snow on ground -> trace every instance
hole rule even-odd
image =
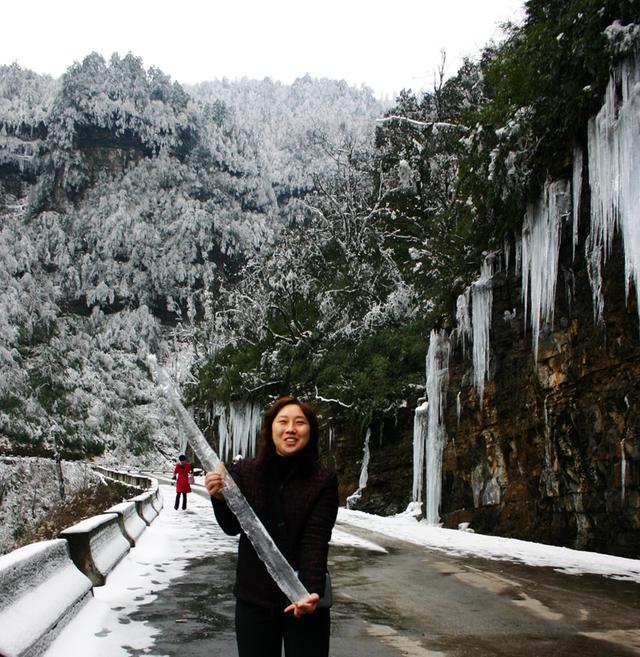
[[[173,486],[161,485],[165,506],[159,516],[143,533],[136,546],[108,576],[106,586],[93,588],[95,596],[71,622],[49,648],[44,657],[65,657],[83,654],[95,657],[128,657],[132,650],[144,651],[149,650],[158,631],[142,622],[131,620],[133,612],[159,595],[183,572],[190,559],[236,551],[237,539],[225,535],[215,523],[209,500],[196,494],[189,495],[189,509],[185,512],[173,510],[174,490]],[[391,517],[383,517],[341,508],[338,515],[338,526],[333,530],[332,545],[345,545],[385,553],[385,548],[369,540],[349,534],[349,527],[360,528],[454,555],[514,561],[534,566],[550,567],[571,574],[589,573],[640,583],[640,561],[523,541],[477,534],[467,531],[443,529],[420,522],[409,512]],[[203,522],[203,518],[211,518],[211,522]]]
[[[184,571],[189,560],[211,555],[237,551],[237,539],[224,534],[215,523],[210,501],[196,494],[189,495],[187,511],[173,511],[174,488],[162,485],[161,490],[163,495],[164,507],[160,514],[143,533],[136,545],[108,576],[106,586],[94,587],[94,596],[57,638],[46,653],[46,657],[68,657],[72,655],[90,655],[94,657],[128,657],[133,649],[142,651],[150,648],[158,631],[142,622],[132,620],[133,612],[159,595]],[[211,522],[202,522],[203,517],[210,517]]]
[[[468,531],[453,530],[428,525],[423,521],[418,522],[410,512],[389,517],[383,517],[352,510],[340,508],[337,521],[341,524],[365,529],[432,549],[443,551],[453,555],[472,556],[497,560],[505,560],[523,563],[533,566],[547,567],[570,574],[593,574],[640,583],[640,560],[619,557],[598,553],[576,550],[526,541],[479,534]]]
[[[385,548],[377,544],[349,533],[338,527],[334,527],[332,534],[331,543],[332,546],[343,546],[354,547],[368,550],[374,552],[385,553],[389,552]]]

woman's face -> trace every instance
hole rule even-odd
[[[288,404],[280,409],[272,423],[272,437],[277,454],[283,457],[287,457],[297,453],[304,449],[308,443],[310,438],[310,425],[300,406],[296,404]]]

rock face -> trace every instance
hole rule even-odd
[[[456,528],[459,522],[469,522],[475,531],[633,557],[640,557],[640,330],[634,294],[625,295],[623,255],[617,243],[607,265],[603,324],[594,324],[592,294],[581,247],[573,254],[570,235],[565,235],[561,252],[554,325],[541,331],[537,359],[532,348],[531,331],[525,327],[520,277],[513,266],[492,277],[493,297],[489,380],[485,386],[482,410],[477,395],[469,353],[463,354],[461,342],[452,350],[445,410],[446,441],[443,449],[441,519],[445,527]],[[371,425],[369,478],[357,509],[389,515],[404,510],[411,499],[413,448],[412,444],[413,412],[408,408],[396,417]],[[339,474],[343,500],[357,488],[365,430],[343,427],[335,431],[331,454]]]
[[[468,521],[476,531],[634,557],[640,556],[640,333],[637,288],[640,284],[640,239],[637,189],[640,182],[640,86],[640,59],[636,56],[623,63],[608,85],[606,103],[589,124],[585,143],[574,151],[573,168],[565,180],[546,183],[539,199],[528,207],[521,234],[510,247],[491,255],[469,295],[458,299],[457,328],[448,335],[432,333],[431,341],[449,340],[449,362],[438,366],[437,377],[447,368],[446,385],[434,393],[426,379],[430,415],[444,395],[435,444],[443,453],[436,487],[426,485],[428,510],[439,495],[439,518],[447,528]],[[412,474],[411,418],[399,417],[395,426],[383,425],[379,444],[372,440],[368,487],[362,492],[359,509],[388,513],[406,503]],[[351,465],[359,455],[337,440],[335,462],[350,486],[358,479]],[[511,263],[506,254],[516,252]]]
[[[604,324],[594,326],[591,291],[583,261],[573,260],[569,248],[561,256],[561,273],[558,283],[554,329],[542,332],[536,359],[524,323],[519,281],[512,270],[494,277],[490,380],[486,385],[482,411],[459,347],[452,358],[446,424],[448,440],[444,450],[441,515],[446,527],[467,520],[478,531],[630,556],[640,555],[640,427],[638,414],[640,397],[640,349],[638,316],[632,296],[625,300],[623,265],[618,247],[607,265]],[[458,421],[456,398],[459,391],[461,411]]]
[[[368,475],[366,487],[361,491],[361,497],[354,507],[360,510],[383,515],[392,515],[403,511],[411,500],[412,484],[412,435],[413,409],[406,409],[396,417],[376,421],[370,426]],[[333,426],[333,436],[330,449],[327,435],[321,435],[321,447],[323,452],[323,460],[338,473],[340,501],[344,506],[348,497],[358,490],[364,451],[364,445],[367,427],[356,427],[344,424],[338,424]]]

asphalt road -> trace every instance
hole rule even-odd
[[[388,553],[374,552],[362,547],[332,546],[330,560],[335,602],[332,612],[332,657],[640,657],[640,585],[589,575],[568,575],[547,569],[482,559],[453,557],[343,525],[344,530],[385,547]],[[178,580],[163,595],[136,610],[132,619],[143,621],[161,630],[154,643],[153,654],[179,655],[187,651],[191,657],[235,657],[233,626],[233,598],[231,591],[236,558],[231,554],[193,560]],[[150,653],[131,650],[134,657]]]
[[[409,655],[417,657],[615,657],[640,656],[640,589],[638,585],[590,575],[569,575],[551,570],[483,559],[452,557],[379,536],[366,535],[386,547],[389,554],[369,554],[363,559],[356,551],[340,550],[334,552],[331,567],[337,592],[334,657],[361,654],[348,644],[341,648],[341,637],[356,634],[368,636],[387,646],[386,655]]]

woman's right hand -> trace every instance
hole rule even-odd
[[[210,495],[221,501],[225,499],[221,491],[224,486],[224,478],[222,472],[217,471],[206,472],[204,483],[205,487]]]

